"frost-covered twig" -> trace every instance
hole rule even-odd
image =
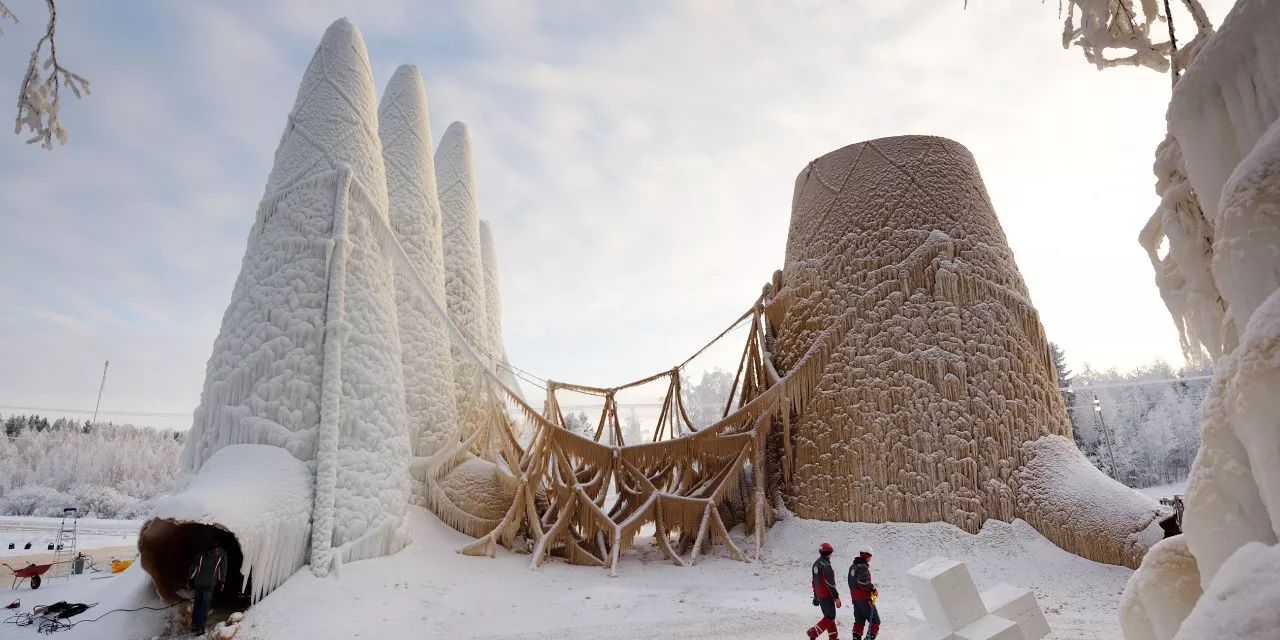
[[[60,117],[61,99],[60,89],[64,86],[72,91],[76,97],[90,93],[90,84],[88,80],[60,65],[57,58],[55,35],[57,16],[55,0],[46,0],[49,12],[49,19],[45,34],[37,43],[32,53],[20,87],[18,99],[18,111],[15,121],[15,134],[21,134],[24,127],[34,136],[27,140],[28,144],[39,142],[44,150],[52,149],[54,137],[63,145],[69,137]],[[0,13],[8,11],[6,6]]]
[[[3,1],[0,1],[0,24],[5,18],[12,20],[16,25],[19,21],[16,15],[7,7]],[[3,29],[0,29],[0,35],[3,35]]]
[[[1158,11],[1155,0],[1141,0],[1141,20],[1132,0],[1068,0],[1062,40],[1065,49],[1074,44],[1081,47],[1087,60],[1101,69],[1117,66],[1143,66],[1162,72],[1169,70],[1169,42],[1157,43],[1151,41],[1150,28],[1155,22],[1166,19]],[[1107,51],[1111,49],[1133,51],[1131,55],[1120,57],[1108,57]],[[1078,27],[1075,21],[1077,10],[1080,14]]]

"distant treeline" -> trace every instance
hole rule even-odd
[[[95,424],[62,418],[52,420],[38,415],[11,415],[2,420],[6,437],[0,439],[0,515],[60,516],[64,507],[77,507],[82,517],[141,519],[149,512],[155,500],[169,492],[177,472],[184,432],[99,422]]]

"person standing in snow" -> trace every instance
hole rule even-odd
[[[815,640],[822,631],[826,631],[828,635],[828,640],[838,640],[838,633],[836,625],[836,609],[842,606],[834,578],[834,574],[830,561],[830,556],[833,552],[833,548],[829,543],[825,542],[819,546],[820,557],[814,562],[812,567],[811,584],[813,592],[813,604],[821,607],[823,618],[807,631],[808,639]]]
[[[206,621],[215,588],[220,592],[225,586],[227,563],[227,553],[215,542],[211,542],[196,557],[191,566],[189,576],[189,583],[194,592],[191,624],[193,633],[197,635],[204,634]]]
[[[874,552],[870,546],[864,546],[859,549],[859,554],[850,566],[848,572],[848,582],[855,618],[854,631],[854,640],[863,640],[862,633],[865,623],[870,625],[865,640],[874,640],[879,632],[880,620],[875,601],[878,594],[868,566]]]

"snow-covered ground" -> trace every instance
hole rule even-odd
[[[415,542],[397,555],[344,565],[340,578],[318,578],[301,571],[256,606],[246,618],[248,638],[292,639],[378,637],[503,638],[556,638],[562,640],[594,638],[796,638],[820,617],[808,590],[809,570],[819,543],[825,540],[836,546],[835,564],[844,572],[857,544],[869,543],[877,549],[873,568],[886,635],[897,636],[908,629],[906,614],[916,604],[905,579],[905,570],[931,556],[942,555],[966,561],[980,590],[1002,581],[1034,589],[1058,638],[1118,639],[1117,606],[1130,570],[1089,561],[1062,551],[1021,521],[1009,524],[992,521],[976,536],[946,524],[894,524],[832,523],[795,519],[781,521],[771,529],[762,562],[744,564],[713,553],[693,568],[674,567],[643,541],[622,561],[619,578],[609,578],[604,570],[568,565],[558,559],[533,572],[527,569],[529,557],[501,550],[495,559],[468,557],[453,552],[470,540],[448,528],[425,510],[412,507],[408,518]],[[846,634],[852,616],[846,608],[839,615]]]
[[[1156,499],[1171,497],[1175,495],[1181,495],[1186,493],[1187,484],[1187,480],[1180,481],[1168,484],[1138,489],[1138,491]]]
[[[877,552],[873,565],[886,637],[896,637],[910,628],[907,612],[916,605],[905,579],[905,570],[931,556],[942,555],[966,562],[980,590],[1002,581],[1034,590],[1058,639],[1118,640],[1117,606],[1130,569],[1095,563],[1060,550],[1024,523],[989,522],[977,536],[945,524],[830,523],[793,518],[779,522],[770,531],[762,562],[740,563],[715,553],[702,559],[697,567],[681,568],[669,564],[643,540],[622,560],[619,578],[609,578],[604,570],[569,565],[558,559],[530,572],[527,557],[501,550],[495,559],[462,556],[454,551],[470,540],[422,509],[411,506],[408,519],[415,542],[392,556],[346,564],[339,574],[321,579],[301,570],[249,612],[242,638],[275,640],[373,637],[575,639],[598,638],[796,638],[819,617],[808,592],[809,568],[820,542],[829,540],[836,548],[835,565],[843,573],[858,544],[872,544]],[[0,598],[22,597],[23,607],[60,600],[102,603],[89,612],[97,616],[119,606],[158,605],[144,576],[136,568],[115,578],[94,580],[87,576],[52,582],[37,592],[24,589]],[[60,638],[145,639],[160,631],[169,612],[144,611],[112,614],[101,622],[83,625]],[[2,625],[0,638],[37,638],[36,629]],[[839,621],[847,636],[852,614],[842,608]]]
[[[48,545],[55,542],[62,522],[60,518],[13,516],[0,516],[0,558],[30,555],[48,551]],[[141,522],[136,520],[85,519],[77,521],[77,540],[79,549],[86,551],[111,547],[131,546],[136,543]],[[28,542],[32,543],[30,549],[23,549]],[[14,549],[7,548],[13,543]]]

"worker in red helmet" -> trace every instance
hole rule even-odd
[[[865,545],[859,548],[859,554],[848,569],[848,583],[855,616],[854,632],[854,640],[874,640],[878,634],[880,623],[876,602],[878,592],[872,580],[869,564],[873,555],[873,548]],[[864,626],[869,623],[869,630],[864,639],[862,633]]]
[[[828,542],[824,542],[819,546],[820,557],[812,564],[811,583],[813,594],[813,605],[821,607],[823,618],[806,632],[810,640],[814,640],[825,630],[829,640],[838,640],[838,632],[836,626],[836,609],[842,606],[834,578],[834,574],[830,561],[830,557],[833,552],[833,548]]]

